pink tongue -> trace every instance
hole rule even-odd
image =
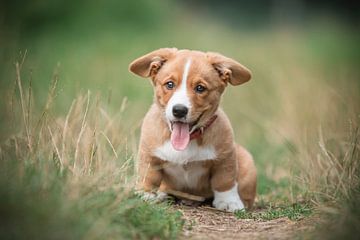
[[[189,125],[189,124],[179,122],[175,122],[173,125],[173,130],[171,134],[171,142],[174,149],[180,151],[184,150],[187,146],[190,140]]]

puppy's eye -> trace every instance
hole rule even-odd
[[[195,92],[199,93],[203,93],[206,89],[205,87],[201,85],[197,85],[195,88]]]
[[[174,82],[173,81],[169,81],[165,83],[166,88],[170,90],[172,90],[175,86]]]

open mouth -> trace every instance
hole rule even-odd
[[[197,123],[196,121],[188,123],[189,122],[184,121],[180,121],[176,120],[177,121],[171,121],[170,124],[171,131],[175,130],[174,129],[174,125],[175,125],[175,129],[178,124],[184,124],[188,125],[189,133],[190,133],[194,130],[195,130],[194,126],[195,127]]]
[[[180,151],[184,150],[188,145],[190,141],[190,135],[192,131],[194,131],[200,119],[203,114],[201,114],[195,121],[188,123],[190,122],[180,121],[172,121],[170,122],[171,132],[171,143],[175,150]]]

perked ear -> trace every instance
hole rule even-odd
[[[156,74],[165,62],[169,59],[174,56],[178,49],[174,48],[162,48],[157,50],[156,50],[145,55],[133,61],[129,66],[129,70],[134,73],[140,76],[145,78],[156,75]]]
[[[215,69],[219,74],[220,78],[227,82],[228,82],[233,85],[239,85],[244,83],[250,80],[251,78],[251,71],[241,64],[230,58],[228,58],[220,54],[211,52],[206,52],[208,59]]]

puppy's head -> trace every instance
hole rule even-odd
[[[133,61],[129,66],[130,71],[144,78],[150,77],[154,86],[155,98],[156,104],[163,110],[165,119],[168,123],[171,132],[171,140],[173,147],[177,150],[182,150],[186,148],[190,140],[190,134],[196,129],[203,126],[212,116],[218,107],[221,95],[229,82],[232,85],[239,85],[250,80],[251,76],[251,72],[245,67],[234,60],[216,53],[209,52],[205,53],[197,51],[183,50],[178,50],[175,48],[164,48],[152,52]]]

